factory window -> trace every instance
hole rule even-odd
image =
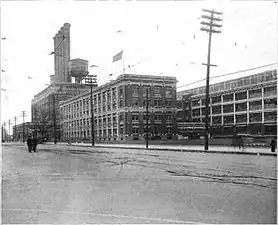
[[[228,102],[233,101],[233,94],[226,94],[228,95],[223,95],[223,102]]]
[[[212,99],[212,104],[221,103],[221,96],[213,96]]]
[[[120,102],[119,107],[124,107],[124,100],[122,99],[120,99]]]
[[[262,113],[250,113],[249,116],[249,121],[250,123],[255,122],[261,122],[262,120]]]
[[[132,130],[133,135],[134,134],[138,134],[139,132],[139,128],[137,127],[133,127]]]
[[[154,106],[162,106],[162,101],[160,100],[156,100],[158,99],[154,100]]]
[[[249,90],[249,99],[256,98],[258,98],[262,96],[262,92],[261,89],[258,89],[254,90]]]
[[[113,110],[116,110],[117,106],[116,102],[113,102],[112,106]]]
[[[224,116],[223,118],[224,124],[233,124],[234,122],[234,116],[232,115],[228,115],[230,116]]]
[[[265,135],[277,135],[277,126],[275,125],[268,125],[270,126],[265,126]]]
[[[132,98],[132,106],[136,107],[139,106],[139,98]]]
[[[255,101],[249,102],[249,110],[258,110],[262,109],[262,101],[261,100],[259,101]]]
[[[132,121],[138,121],[139,119],[139,115],[132,115]]]
[[[277,111],[272,111],[274,112],[265,112],[264,115],[264,119],[266,122],[270,122],[275,121],[276,123],[277,119]]]
[[[264,90],[264,97],[275,96],[277,95],[277,86],[271,86],[269,87],[265,87]]]
[[[247,110],[247,104],[245,101],[244,103],[240,103],[236,104],[236,112],[245,111]]]
[[[257,84],[258,83],[257,76],[252,76],[251,79],[251,84]]]
[[[276,98],[274,99],[265,99],[264,102],[264,109],[276,109],[277,107],[277,99]]]
[[[193,107],[198,106],[200,106],[201,100],[199,99],[195,100],[192,100],[192,105]]]
[[[234,105],[233,104],[229,104],[227,105],[223,105],[223,113],[229,113],[234,112]]]
[[[151,93],[150,92],[150,87],[148,86],[144,86],[143,91],[143,95],[146,96],[147,92],[148,89],[148,95],[149,97]]]
[[[167,107],[171,107],[172,105],[172,101],[166,100],[165,103],[166,108]]]
[[[157,95],[161,95],[161,87],[157,86],[155,87],[154,88],[154,94]]]
[[[154,118],[154,120],[161,120],[162,116],[163,115],[155,115]]]
[[[145,120],[149,119],[150,121],[150,113],[147,118],[147,115],[143,115],[143,120]]]
[[[235,98],[236,102],[238,100],[246,100],[247,98],[247,93],[245,90],[244,92],[236,93],[235,94]]]
[[[237,82],[237,87],[240,87],[244,85],[244,79],[238,79]]]
[[[222,121],[221,116],[213,116],[212,119],[212,124],[222,124]]]
[[[172,98],[172,88],[166,88],[165,94],[166,92],[166,98]]]
[[[172,120],[172,115],[167,115],[166,119],[169,121]]]
[[[139,96],[139,87],[137,84],[136,86],[132,86],[132,96]]]
[[[120,121],[124,121],[124,116],[125,115],[121,114],[119,120]]]
[[[213,106],[212,109],[212,114],[220,114],[221,112],[221,106],[220,105],[218,106]]]
[[[201,119],[200,118],[193,118],[193,122],[199,122],[197,123],[201,122]]]
[[[192,111],[192,115],[193,117],[200,116],[200,109],[193,109]]]
[[[119,95],[122,96],[124,95],[124,87],[120,87],[119,91]],[[113,99],[114,97],[115,92],[113,90]],[[116,95],[115,96],[116,98]]]

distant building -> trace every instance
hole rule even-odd
[[[277,70],[271,70],[249,76],[217,83],[210,86],[210,118],[210,134],[214,136],[242,134],[248,134],[260,136],[277,136]],[[188,135],[196,132],[200,133],[204,132],[205,114],[205,86],[183,91],[177,93],[178,99],[179,134]],[[190,94],[190,98],[183,99]]]
[[[161,136],[166,138],[167,134],[171,135],[176,132],[176,121],[175,117],[176,103],[176,85],[177,81],[175,77],[150,76],[126,74],[127,75],[120,75],[117,79],[98,87],[93,90],[94,120],[94,127],[95,137],[97,141],[110,140],[143,139],[146,132],[146,90],[149,89],[149,131],[153,139],[156,135]],[[91,121],[90,98],[90,91],[83,94],[64,101],[60,103],[61,119],[61,131],[63,140],[90,140],[91,136]]]
[[[32,123],[36,125],[39,130],[38,133],[39,136],[47,139],[54,139],[54,123],[56,130],[56,136],[57,140],[60,140],[60,114],[59,105],[60,101],[65,100],[72,97],[81,94],[89,88],[83,84],[77,84],[65,83],[63,84],[53,84],[46,88],[35,96],[32,100],[31,105]]]
[[[12,127],[13,131],[13,135],[12,139],[15,141],[26,141],[29,135],[32,135],[35,130],[33,123],[29,122],[24,122],[26,123],[17,124],[17,125]]]

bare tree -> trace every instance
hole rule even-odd
[[[44,138],[46,137],[48,132],[52,125],[51,123],[50,116],[48,111],[44,109],[39,109],[41,110],[35,110],[35,112],[36,118],[34,122],[35,128],[38,133],[37,133],[40,138]]]

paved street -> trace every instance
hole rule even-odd
[[[267,156],[201,153],[195,152],[149,151],[141,149],[135,150],[106,148],[98,147],[94,148],[60,145],[38,145],[38,153],[28,153],[25,145],[19,144],[15,145],[3,145],[2,158],[3,162],[2,199],[2,223],[9,223],[119,223],[252,223],[276,223],[277,172],[276,157]]]

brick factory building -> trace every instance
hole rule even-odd
[[[172,136],[177,130],[175,115],[176,111],[176,85],[177,81],[175,77],[153,76],[125,74],[126,75],[120,75],[117,79],[98,87],[93,90],[94,119],[95,137],[95,141],[103,141],[144,139],[144,135],[146,126],[146,90],[149,89],[149,131],[153,139],[156,136],[163,137]],[[90,92],[88,92],[64,101],[60,103],[61,119],[61,134],[63,140],[79,141],[84,140],[90,141],[91,135]]]
[[[232,136],[238,134],[248,134],[259,137],[277,137],[277,70],[270,70],[264,72],[236,79],[226,81],[210,85],[210,132],[210,136]],[[205,118],[205,86],[183,91],[177,93],[178,99],[178,106],[177,117],[179,129],[179,133],[185,136],[196,135],[203,135]]]

